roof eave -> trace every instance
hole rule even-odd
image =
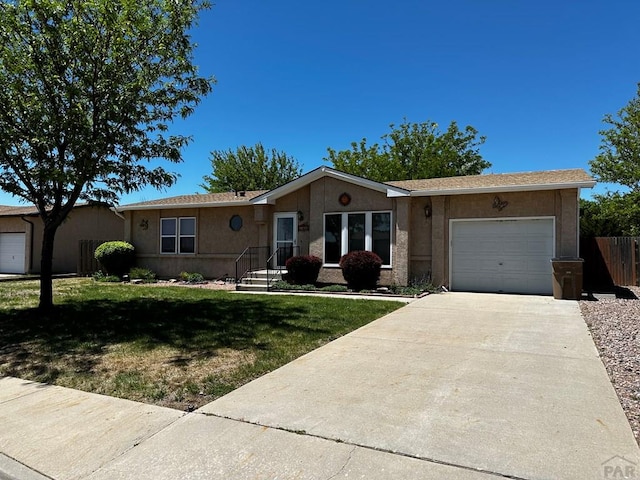
[[[132,211],[151,210],[174,209],[203,208],[218,207],[241,206],[250,206],[251,202],[248,198],[247,200],[237,201],[211,202],[186,203],[170,204],[139,205],[135,205],[127,206],[128,205],[114,207],[114,211],[119,212]]]
[[[585,181],[583,182],[573,182],[546,184],[516,185],[461,188],[427,190],[429,189],[411,191],[411,195],[416,197],[425,196],[459,195],[468,194],[493,193],[550,190],[555,190],[577,188],[594,188],[596,181]]]

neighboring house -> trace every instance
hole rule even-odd
[[[53,273],[77,273],[80,252],[80,241],[87,240],[99,241],[110,240],[122,240],[124,233],[124,223],[122,218],[106,206],[83,204],[76,206],[56,233],[53,258]],[[0,273],[40,273],[40,266],[43,225],[36,208],[32,206],[0,206]]]
[[[281,263],[292,253],[316,255],[324,261],[319,282],[344,283],[338,263],[341,255],[353,250],[373,250],[384,260],[380,285],[405,285],[417,278],[429,278],[435,284],[457,290],[551,294],[552,290],[550,258],[579,255],[579,189],[593,187],[595,181],[582,169],[470,176],[380,183],[325,167],[320,167],[272,191],[190,195],[126,205],[116,208],[125,215],[125,239],[136,247],[138,264],[154,270],[161,276],[175,276],[181,271],[199,272],[210,278],[234,276],[236,259],[248,247],[268,247],[271,252],[281,248],[273,263]]]

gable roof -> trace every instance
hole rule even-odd
[[[272,204],[278,199],[295,191],[321,178],[329,177],[384,193],[389,197],[452,195],[479,193],[493,193],[513,191],[546,190],[569,188],[592,188],[596,181],[582,169],[557,170],[500,174],[493,174],[385,182],[377,182],[336,170],[324,165],[279,187],[269,191],[263,190],[234,193],[235,192],[184,195],[124,205],[116,207],[115,211],[164,209],[259,205]]]
[[[366,179],[361,177],[336,170],[326,166],[322,166],[315,169],[277,188],[266,192],[252,200],[252,204],[272,204],[279,198],[299,189],[323,177],[329,177],[384,193],[389,197],[398,197],[409,196],[410,192],[407,189],[386,183],[382,183]]]
[[[32,215],[39,214],[35,206],[10,206],[0,205],[0,216],[19,216]]]
[[[18,206],[12,206],[0,205],[0,217],[25,216],[36,216],[40,214],[37,209],[34,205]],[[97,202],[91,203],[83,203],[77,204],[72,208],[77,209],[87,207],[108,207],[108,205]]]
[[[591,188],[596,184],[595,180],[582,169],[569,169],[565,170],[558,170],[497,174],[478,175],[387,182],[392,185],[410,190],[412,196],[450,195],[515,191],[546,190],[569,188]]]

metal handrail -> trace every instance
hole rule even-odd
[[[236,260],[235,264],[236,268],[235,280],[238,284],[247,273],[260,268],[264,263],[264,258],[266,258],[270,250],[270,246],[263,246],[261,247],[247,247]]]
[[[300,247],[296,245],[294,247],[293,245],[289,247],[280,247],[276,248],[273,254],[267,259],[266,264],[266,273],[267,291],[271,291],[271,276],[270,274],[271,270],[279,272],[281,274],[283,267],[281,264],[273,268],[270,267],[273,261],[280,253],[290,249],[291,254],[286,259],[299,255]]]

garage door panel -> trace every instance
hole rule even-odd
[[[25,273],[25,233],[0,233],[0,273]]]
[[[470,290],[475,291],[543,294],[551,294],[551,261],[554,251],[553,219],[521,219],[507,220],[453,221],[451,230],[452,240],[451,254],[452,260],[451,288],[455,290]]]

